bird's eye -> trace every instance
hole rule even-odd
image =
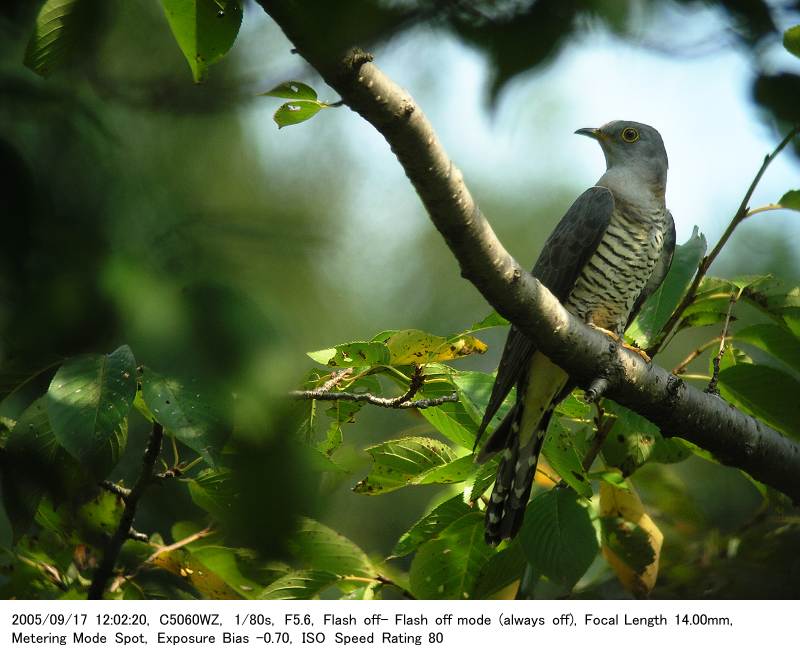
[[[621,132],[621,136],[624,141],[628,143],[632,143],[636,142],[639,138],[639,133],[635,128],[631,127],[627,127]]]

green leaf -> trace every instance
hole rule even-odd
[[[297,124],[307,121],[317,114],[322,109],[328,107],[327,105],[318,101],[296,100],[282,104],[273,115],[273,119],[279,128]]]
[[[362,341],[343,344],[334,347],[307,353],[310,358],[319,363],[333,367],[344,367],[386,365],[390,363],[390,354],[388,348],[381,342],[368,342]]]
[[[791,332],[784,328],[774,324],[761,324],[750,326],[737,333],[734,338],[737,342],[743,342],[754,346],[782,362],[800,374],[800,340]]]
[[[690,454],[680,443],[670,438],[663,437],[657,427],[645,418],[610,400],[605,400],[604,405],[605,410],[617,418],[603,446],[602,452],[608,466],[619,468],[626,477],[648,461],[657,461],[663,463],[675,463],[688,458]]]
[[[719,363],[719,367],[720,371],[727,369],[740,363],[752,363],[750,356],[734,345],[729,341]],[[714,348],[709,355],[709,375],[713,376],[714,370],[714,360],[718,354],[718,348]]]
[[[417,477],[429,470],[449,463],[455,459],[455,454],[447,445],[439,441],[424,437],[407,437],[390,441],[365,449],[374,462],[368,476],[354,487],[353,492],[371,495],[383,494],[405,486]]]
[[[535,569],[550,579],[569,588],[573,587],[588,568],[597,554],[599,548],[595,531],[587,508],[580,504],[577,494],[572,489],[554,488],[534,498],[528,506],[520,535],[520,539],[528,561]]]
[[[659,287],[647,300],[626,334],[629,341],[635,341],[641,348],[646,348],[653,344],[664,325],[678,305],[689,286],[706,251],[707,245],[704,235],[698,232],[698,228],[694,227],[692,235],[687,242],[676,247],[671,267],[665,279]]]
[[[461,493],[439,505],[420,519],[406,532],[400,537],[392,551],[393,556],[400,557],[408,554],[416,550],[418,546],[436,536],[457,519],[471,512],[471,508],[463,502]]]
[[[720,372],[719,387],[724,398],[732,402],[750,414],[759,417],[780,431],[800,440],[800,407],[797,403],[800,398],[800,381],[782,371],[764,365],[738,364]]]
[[[770,315],[774,317],[781,317],[788,312],[800,312],[800,286],[796,286],[774,278],[770,278],[764,281],[754,285],[744,291],[743,296],[746,300]]]
[[[317,92],[311,87],[302,82],[294,81],[287,81],[278,85],[270,90],[258,95],[289,99],[315,101],[318,99]]]
[[[474,461],[472,453],[454,460],[447,464],[430,469],[415,477],[410,482],[410,484],[420,485],[429,484],[446,484],[462,482],[469,478],[472,474],[478,470],[478,466]]]
[[[220,401],[212,401],[211,396],[176,379],[163,376],[144,366],[142,370],[142,393],[144,401],[159,423],[180,442],[199,453],[210,465],[214,465],[232,430],[231,422],[226,411]]]
[[[14,531],[11,520],[5,509],[5,494],[0,499],[0,549],[11,550],[14,539]],[[2,472],[0,470],[0,492],[4,492]],[[28,523],[31,521],[28,518]]]
[[[289,547],[293,555],[302,562],[304,567],[318,571],[325,571],[342,576],[375,577],[376,570],[364,552],[351,541],[328,527],[310,518],[302,518],[296,532],[290,540]]]
[[[479,573],[495,551],[484,542],[483,514],[477,513],[470,513],[454,521],[440,536],[425,543],[419,548],[412,563],[409,576],[411,591],[418,599],[466,599],[472,596]]]
[[[258,598],[270,600],[307,600],[317,598],[322,592],[335,584],[339,579],[337,575],[329,572],[321,571],[292,571],[273,582],[261,592]]]
[[[41,76],[46,77],[66,63],[77,47],[81,45],[91,24],[93,10],[97,8],[96,2],[89,0],[47,0],[41,8],[36,19],[34,32],[27,45],[24,62],[26,66]]]
[[[484,411],[488,404],[495,379],[493,375],[484,372],[468,371],[462,371],[452,374],[452,380],[456,387],[461,402],[464,408],[476,424],[480,423]],[[496,416],[496,420],[489,426],[486,435],[490,435],[493,429],[515,403],[516,397],[513,391],[502,404]]]
[[[231,48],[238,34],[242,19],[242,10],[239,0],[161,0],[166,17],[175,38],[189,65],[195,82],[201,82],[205,80],[208,67],[220,60]]]
[[[781,197],[779,204],[783,207],[789,209],[800,211],[800,190],[790,190]],[[794,28],[800,30],[800,26]],[[800,37],[798,37],[799,41]]]
[[[448,403],[420,410],[420,413],[428,423],[443,435],[455,443],[465,448],[472,449],[477,432],[477,426],[460,402]]]
[[[482,568],[474,589],[476,599],[485,599],[520,579],[526,565],[525,553],[519,540],[515,540],[510,543],[508,547],[503,550],[496,552]]]
[[[795,56],[800,57],[800,25],[796,25],[789,28],[784,32],[783,39],[783,44],[786,49]]]
[[[468,332],[474,332],[489,328],[511,325],[509,324],[511,323],[494,310],[487,317],[471,326]]]
[[[553,417],[549,424],[542,452],[547,461],[560,477],[580,495],[588,499],[592,497],[593,492],[586,472],[582,465],[583,457],[586,453],[593,432],[587,426],[576,433],[569,431],[560,421],[557,417]]]
[[[479,499],[495,482],[497,470],[499,465],[500,457],[498,456],[483,464],[468,480],[464,490],[464,499],[472,504]]]
[[[232,480],[232,475],[229,469],[225,468],[218,469],[205,469],[188,482],[188,489],[194,503],[218,519],[225,519],[234,503],[236,495],[236,488]]]
[[[109,355],[89,355],[66,360],[56,373],[50,385],[47,395],[47,409],[52,429],[59,443],[74,457],[98,476],[102,477],[113,468],[125,446],[126,432],[119,431],[130,410],[136,394],[136,363],[129,346],[122,346]]]
[[[402,365],[436,363],[444,362],[468,356],[476,353],[480,354],[485,353],[488,348],[486,344],[472,336],[461,334],[446,338],[415,329],[381,332],[380,339],[390,351],[390,364],[395,365]],[[377,336],[373,341],[379,340]]]

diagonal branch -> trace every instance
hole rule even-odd
[[[568,372],[578,385],[585,387],[600,377],[608,380],[606,396],[634,410],[655,423],[666,436],[681,436],[712,452],[721,462],[738,467],[800,502],[800,444],[729,405],[726,401],[684,384],[677,376],[624,350],[618,350],[611,340],[570,315],[548,289],[520,266],[503,247],[465,185],[462,174],[450,160],[425,116],[409,95],[382,72],[367,54],[359,50],[336,52],[327,41],[324,45],[308,38],[308,21],[314,19],[291,0],[258,0],[303,55],[350,108],[360,114],[383,135],[400,162],[434,223],[459,263],[463,276],[473,283],[495,309],[536,342],[537,348]]]

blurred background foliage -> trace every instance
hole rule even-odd
[[[365,408],[347,429],[338,461],[347,472],[321,472],[289,442],[293,410],[281,393],[298,386],[312,364],[304,352],[394,328],[416,327],[445,336],[469,326],[489,311],[483,299],[465,282],[379,136],[346,109],[321,113],[311,124],[278,132],[269,117],[277,104],[255,95],[288,78],[308,81],[326,101],[338,100],[295,55],[277,28],[253,1],[244,4],[244,22],[234,49],[196,86],[157,1],[95,2],[86,15],[89,36],[75,44],[62,68],[43,80],[21,64],[40,3],[6,0],[0,9],[0,153],[4,235],[0,243],[0,362],[44,366],[66,356],[130,345],[139,363],[209,382],[238,396],[240,457],[245,504],[235,528],[259,527],[243,544],[261,546],[269,557],[282,556],[282,539],[296,514],[311,514],[374,554],[385,555],[422,511],[454,494],[446,485],[411,487],[380,497],[359,496],[350,491],[369,466],[364,447],[422,427],[416,412]],[[722,231],[764,154],[800,115],[800,68],[780,53],[780,35],[800,15],[800,2],[774,0],[342,0],[306,3],[310,31],[333,48],[354,42],[375,50],[382,67],[413,93],[434,123],[501,238],[522,262],[530,262],[570,201],[601,173],[601,157],[563,140],[576,127],[567,118],[599,123],[619,116],[587,116],[583,109],[599,107],[579,81],[564,76],[565,61],[597,60],[597,77],[609,76],[603,97],[620,96],[617,115],[633,103],[642,69],[657,80],[661,65],[673,81],[661,100],[661,132],[684,135],[672,163],[679,180],[702,175],[709,200],[682,199],[673,182],[667,199],[692,211],[675,214],[682,243],[696,223],[711,239]],[[798,533],[761,514],[761,497],[739,473],[693,458],[675,466],[647,465],[633,478],[665,538],[657,596],[782,596],[800,570]],[[796,219],[746,223],[715,267],[717,275],[770,272],[790,281],[799,278]],[[169,481],[144,500],[136,528],[175,541],[173,519],[203,524],[185,487]],[[717,61],[738,92],[737,105],[691,108],[696,80],[713,74]],[[134,479],[148,431],[145,423],[131,424],[130,448],[111,478]],[[13,419],[44,390],[52,369],[0,405],[0,416]],[[687,332],[658,358],[668,367],[719,330],[703,328]],[[766,192],[798,187],[797,142],[776,168]],[[704,166],[704,137],[711,133],[738,175]],[[489,354],[470,358],[469,369],[492,371],[505,335],[496,328],[488,333]],[[607,49],[629,52],[632,73],[605,70]],[[596,596],[625,594],[610,580]],[[678,164],[700,160],[682,179]],[[713,116],[736,114],[717,129]]]

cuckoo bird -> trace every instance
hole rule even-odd
[[[661,284],[670,266],[675,244],[674,220],[664,204],[668,161],[661,136],[653,127],[632,121],[614,121],[596,129],[580,129],[575,132],[597,140],[604,153],[607,169],[597,183],[577,198],[546,241],[532,272],[574,316],[619,340],[647,297]],[[477,434],[476,445],[513,386],[517,389],[516,403],[482,447],[476,459],[481,464],[499,451],[501,457],[492,494],[486,508],[485,539],[492,546],[515,536],[521,525],[533,482],[539,456],[553,410],[575,387],[568,374],[536,349],[536,343],[512,326],[509,332],[490,399]]]

